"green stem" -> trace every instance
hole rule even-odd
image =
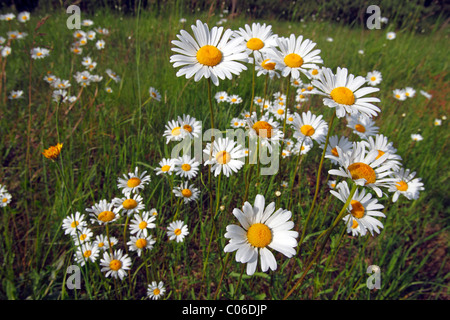
[[[330,237],[332,232],[345,215],[348,214],[347,209],[350,203],[353,198],[353,196],[357,189],[357,184],[353,183],[352,189],[343,207],[331,226],[328,230],[322,243],[316,255],[311,260],[299,279],[295,284],[291,290],[286,294],[283,300],[286,300],[302,283],[306,275],[318,258],[322,253]]]

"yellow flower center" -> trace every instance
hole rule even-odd
[[[122,262],[119,260],[114,259],[113,261],[112,259],[109,265],[111,270],[116,271],[118,271],[122,266]]]
[[[236,102],[238,100],[236,98],[232,98],[231,100],[232,102]]]
[[[189,132],[192,132],[193,129],[192,128],[190,125],[187,124],[183,126],[183,129]]]
[[[352,200],[351,203],[352,208],[351,210],[351,214],[356,218],[361,219],[364,215],[365,210],[363,205],[358,201],[354,200]]]
[[[403,192],[408,190],[408,185],[405,181],[401,181],[396,183],[396,186],[398,190]]]
[[[136,200],[132,199],[126,199],[122,204],[124,208],[128,210],[133,209],[137,207],[138,203]]]
[[[290,122],[292,122],[294,120],[293,117],[289,117],[286,119]]]
[[[139,178],[135,177],[131,178],[127,181],[127,187],[132,188],[134,188],[140,185],[141,181]]]
[[[356,124],[355,126],[355,130],[361,133],[364,133],[366,130],[364,126],[360,124]]]
[[[339,155],[336,147],[332,149],[331,152],[335,157],[339,157]]]
[[[38,53],[35,55],[40,56],[42,55],[42,52],[36,52]]]
[[[191,170],[191,166],[188,164],[183,164],[181,167],[182,170],[185,171],[189,171]]]
[[[181,134],[181,130],[180,129],[182,128],[178,127],[176,127],[172,129],[172,134],[173,136],[177,136]]]
[[[222,58],[222,54],[220,50],[214,46],[209,45],[205,45],[198,50],[196,56],[198,62],[204,65],[211,66],[215,66],[221,62]]]
[[[165,165],[161,167],[161,171],[165,172],[169,171],[171,167],[169,165]]]
[[[216,159],[218,163],[223,165],[229,163],[231,159],[231,155],[227,152],[225,151],[221,151],[216,154]]]
[[[272,233],[268,226],[262,223],[256,223],[252,225],[251,225],[247,231],[247,238],[250,244],[255,247],[259,248],[263,248],[270,244],[272,240]]]
[[[22,20],[26,21],[24,20],[27,20],[27,16],[23,16],[22,19]]]
[[[274,62],[270,62],[270,59],[265,59],[261,64],[262,67],[267,70],[274,70],[276,65]]]
[[[351,227],[352,229],[356,229],[359,225],[357,221],[355,220],[354,219]]]
[[[189,189],[183,189],[181,192],[184,197],[190,198],[192,195],[192,191]]]
[[[87,238],[87,235],[86,234],[82,234],[80,237],[80,240],[83,241]]]
[[[370,79],[371,81],[375,81],[376,79],[375,75],[374,77],[373,75]]]
[[[271,138],[272,132],[272,127],[268,122],[264,121],[257,121],[253,126],[252,128],[256,131],[257,135],[264,138]]]
[[[86,258],[90,257],[92,253],[91,250],[86,250],[84,253],[84,257]]]
[[[303,65],[303,59],[298,54],[294,53],[289,53],[284,59],[285,64],[289,67],[292,68],[297,68]]]
[[[334,89],[333,89],[330,94],[332,99],[336,102],[340,104],[349,105],[353,105],[355,101],[355,97],[352,91],[349,89],[345,87],[338,87]]]
[[[396,94],[396,98],[398,98],[399,100],[400,96],[399,94],[398,94]]]
[[[71,228],[76,228],[79,224],[79,222],[77,221],[73,221],[71,224]],[[5,200],[7,199],[5,198],[3,202],[7,202]]]
[[[99,242],[98,244],[98,248],[99,246],[100,248],[104,246],[104,243],[103,242]]]
[[[306,136],[311,136],[315,133],[315,129],[310,125],[303,125],[300,129],[301,133]]]
[[[251,50],[259,50],[263,48],[264,46],[264,42],[258,38],[251,38],[251,39],[247,41],[247,48],[249,48]]]
[[[160,289],[158,288],[156,288],[153,290],[153,294],[156,296],[158,296],[160,293]]]
[[[360,162],[356,162],[356,163],[351,164],[348,168],[353,180],[363,179],[362,178],[366,179],[366,185],[369,184],[375,183],[376,179],[376,174],[373,168],[372,168],[368,165]]]
[[[376,158],[377,159],[378,159],[385,154],[385,152],[381,150],[378,150],[378,154]]]
[[[100,213],[99,212],[98,219],[99,220],[106,223],[112,221],[115,217],[115,213],[111,211],[104,211]]]
[[[137,248],[141,249],[147,246],[147,240],[143,238],[141,238],[137,240],[135,244]]]
[[[313,75],[317,75],[319,73],[317,69],[313,69],[311,73]]]
[[[408,96],[409,96],[409,92],[406,92],[405,95]]]
[[[142,230],[146,228],[147,226],[147,222],[145,221],[143,221],[139,223],[138,227]]]
[[[174,234],[177,236],[181,235],[181,229],[178,228],[174,230]]]
[[[278,109],[277,112],[279,115],[283,115],[284,114],[284,110],[282,109]]]

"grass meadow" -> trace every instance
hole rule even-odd
[[[137,15],[127,15],[101,8],[92,15],[82,14],[82,19],[91,19],[95,24],[81,29],[107,28],[109,35],[96,34],[96,41],[87,41],[80,56],[71,51],[75,31],[66,28],[68,14],[58,9],[48,11],[37,8],[27,23],[0,21],[0,34],[8,41],[7,32],[16,30],[28,33],[26,38],[10,41],[11,54],[1,59],[2,85],[0,96],[0,182],[12,197],[8,205],[1,208],[0,243],[0,299],[68,300],[75,299],[147,299],[148,285],[155,281],[164,283],[165,292],[159,299],[180,300],[242,299],[247,300],[332,300],[404,300],[413,299],[436,300],[448,299],[449,261],[448,189],[449,145],[448,27],[439,22],[424,32],[396,28],[393,20],[374,30],[306,17],[303,21],[255,20],[242,14],[219,23],[226,29],[237,30],[255,22],[271,24],[273,33],[279,36],[300,35],[317,43],[324,66],[332,69],[347,68],[351,74],[363,76],[376,69],[382,73],[381,90],[372,95],[382,100],[376,105],[382,110],[374,120],[381,133],[388,137],[401,157],[402,166],[416,172],[425,186],[416,200],[401,196],[395,203],[386,188],[381,198],[368,190],[384,206],[381,233],[353,236],[342,221],[330,228],[344,205],[330,191],[327,181],[337,179],[327,172],[335,167],[327,157],[317,181],[322,152],[318,142],[301,158],[294,154],[281,160],[278,172],[274,175],[257,175],[257,165],[246,164],[228,177],[208,175],[208,165],[200,164],[197,176],[188,181],[200,191],[197,200],[185,203],[171,191],[186,180],[176,175],[155,174],[162,158],[170,158],[175,142],[167,142],[163,135],[169,121],[186,114],[202,122],[204,130],[210,127],[210,106],[207,81],[175,76],[178,70],[170,61],[174,41],[182,29],[192,34],[191,26],[199,19],[211,28],[221,20],[220,11],[181,15],[177,13],[160,15],[143,9]],[[243,206],[245,198],[253,205],[257,194],[263,194],[266,203],[292,211],[293,230],[298,231],[296,254],[291,258],[273,250],[278,268],[262,272],[259,264],[253,276],[245,273],[245,264],[235,261],[236,252],[223,252],[229,240],[224,236],[228,225],[239,224],[232,211]],[[241,104],[212,101],[215,127],[222,131],[229,129],[231,120],[250,108],[253,95],[271,97],[277,92],[288,93],[286,104],[289,111],[300,113],[310,111],[329,123],[334,111],[323,104],[323,96],[313,94],[296,109],[295,89],[284,77],[269,79],[266,87],[264,76],[253,78],[251,64],[246,62],[247,70],[210,88],[212,96],[221,91],[241,96]],[[126,214],[107,226],[90,223],[86,210],[100,201],[123,197],[117,180],[137,168],[152,178],[140,193],[146,211],[155,210],[154,228],[149,230],[155,244],[139,256],[128,248],[131,221]],[[115,246],[128,254],[132,262],[123,279],[106,276],[99,262],[103,254],[81,266],[73,257],[78,247],[62,227],[64,218],[78,211],[84,215],[94,235],[105,234],[118,240]],[[50,74],[70,81],[69,95],[78,98],[72,103],[56,103],[52,97],[53,89],[43,78]],[[81,62],[88,55],[98,64],[92,72],[104,78],[81,89],[73,75],[85,70]],[[166,229],[174,219],[184,221],[190,231],[181,243],[169,240]],[[334,120],[332,133],[356,142],[361,139],[348,126],[344,117]],[[73,290],[68,288],[70,265],[80,265],[82,288]],[[367,268],[372,265],[380,266],[381,287],[369,290]],[[401,101],[394,97],[393,90],[412,86],[416,91],[414,97]],[[56,161],[44,157],[43,152],[58,143],[64,144]],[[51,54],[42,59],[31,59],[30,48],[48,48]],[[23,90],[23,98],[8,99],[11,90]],[[150,98],[150,86],[161,94],[160,101]],[[118,83],[107,75],[108,68],[121,77]],[[101,38],[106,42],[103,50],[96,49],[95,42]],[[388,31],[396,32],[395,40],[385,38]],[[318,180],[319,186],[315,206],[311,209]],[[413,141],[411,134],[420,134],[424,140]],[[421,94],[420,89],[430,94],[431,98]],[[3,9],[2,14],[18,11]]]

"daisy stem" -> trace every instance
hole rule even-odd
[[[322,253],[330,237],[332,232],[335,228],[341,219],[347,214],[348,214],[347,209],[350,203],[353,198],[353,196],[357,189],[357,184],[353,183],[351,191],[348,197],[346,202],[336,218],[326,233],[323,241],[317,253],[310,261],[306,268],[303,272],[301,276],[290,291],[286,294],[283,300],[286,300],[302,283],[311,267],[317,260]]]
[[[214,296],[214,300],[216,300],[220,290],[222,282],[224,278],[225,273],[227,264],[228,264],[229,254],[229,252],[227,252],[225,259],[224,266],[223,264],[222,270],[221,277],[217,286],[216,292]]]
[[[293,192],[295,181],[295,179],[299,170],[299,168],[302,162],[301,159],[302,159],[302,155],[301,153],[303,145],[304,140],[302,140],[302,142],[300,146],[297,160],[294,173],[292,180],[291,186],[290,195],[288,206],[288,210],[290,211],[291,209]],[[299,179],[300,181],[300,177],[299,175]]]
[[[250,107],[250,116],[252,115],[254,102],[255,92],[256,79],[255,74],[256,64],[254,52],[253,53],[253,62],[252,79],[252,95]]]
[[[286,136],[286,125],[287,119],[288,107],[290,83],[291,76],[289,75],[286,79],[286,87],[287,85],[286,92],[286,98],[285,115],[283,122],[283,138],[281,142],[280,153],[279,160],[279,164],[281,164],[282,156],[284,145],[284,140]]]
[[[239,289],[243,274],[244,270],[246,266],[245,264],[242,264],[241,270],[237,285],[236,286],[233,296],[232,300],[234,300],[236,296]]]
[[[214,220],[216,219],[218,212],[220,200],[220,189],[221,181],[222,171],[221,171],[218,178],[217,190],[216,197],[216,207],[215,211]]]
[[[301,238],[298,245],[298,250],[299,250],[301,246],[305,236],[308,224],[316,202],[320,185],[320,178],[326,151],[327,149],[328,144],[330,135],[332,130],[332,126],[334,119],[336,115],[336,111],[335,111],[332,116],[329,123],[329,127],[327,135],[320,162],[317,175],[316,185],[314,197],[306,220],[303,229]]]
[[[266,101],[267,93],[268,81],[269,77],[269,73],[267,73],[265,79],[264,91],[263,104],[261,108],[261,117],[263,116],[265,103]]]

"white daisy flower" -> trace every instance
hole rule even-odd
[[[249,55],[255,51],[260,52],[266,52],[272,47],[277,45],[276,41],[277,35],[273,34],[271,25],[262,24],[258,23],[252,23],[251,28],[247,23],[243,28],[239,28],[239,30],[235,32],[237,38],[244,43],[247,49],[246,50]]]
[[[416,200],[419,196],[419,192],[425,190],[424,185],[421,181],[421,178],[414,178],[417,172],[412,172],[408,169],[401,168],[392,175],[395,179],[393,184],[389,187],[388,191],[393,193],[393,202],[397,201],[400,195],[404,196],[409,200]]]
[[[149,93],[152,98],[158,101],[161,101],[161,95],[155,88],[151,87],[149,89]]]
[[[411,134],[411,137],[413,141],[422,141],[423,139],[422,135],[418,134]]]
[[[366,80],[369,85],[375,86],[381,83],[382,79],[382,73],[376,70],[374,70],[370,72],[369,71],[366,77]]]
[[[75,261],[81,265],[79,266],[84,266],[86,262],[90,261],[95,263],[99,255],[100,251],[97,246],[89,242],[86,242],[81,244],[81,246],[78,246],[76,251],[74,255],[75,257]]]
[[[170,56],[170,62],[173,63],[174,68],[183,67],[175,74],[179,77],[185,75],[187,79],[194,76],[194,80],[198,81],[202,78],[211,79],[212,83],[217,86],[219,83],[219,79],[224,80],[225,78],[232,79],[232,74],[239,75],[242,71],[248,69],[245,65],[239,62],[247,62],[249,56],[245,51],[246,49],[239,38],[230,40],[234,31],[228,29],[224,32],[224,27],[214,27],[210,30],[206,23],[197,20],[196,25],[192,25],[194,37],[184,30],[181,30],[177,36],[179,40],[173,40],[172,44],[177,46],[171,49],[179,54]]]
[[[284,120],[286,116],[285,114],[286,110],[286,106],[278,103],[273,105],[270,111],[273,116],[278,120]],[[283,102],[280,103],[284,104]]]
[[[366,139],[366,141],[369,137],[374,136],[378,133],[379,127],[375,126],[375,121],[372,120],[372,119],[365,116],[355,115],[349,115],[351,116],[347,116],[347,127],[352,129],[354,134],[356,134],[362,139]]]
[[[203,151],[207,160],[203,165],[211,165],[211,172],[214,172],[214,175],[217,176],[221,173],[228,177],[234,172],[235,173],[243,167],[244,163],[241,159],[245,157],[244,151],[242,145],[238,144],[232,140],[228,138],[219,138],[214,140],[213,145],[213,149],[211,152],[211,143],[207,143],[206,147]]]
[[[217,102],[218,103],[228,101],[228,96],[227,92],[223,91],[222,91],[215,93],[215,98]]]
[[[322,64],[323,62],[322,58],[317,54],[321,53],[319,49],[313,50],[316,45],[317,44],[308,39],[303,40],[303,36],[296,37],[292,33],[288,39],[277,38],[277,44],[279,49],[273,47],[270,56],[271,60],[275,63],[278,69],[281,70],[281,75],[284,77],[290,76],[295,79],[299,78],[302,72],[306,77],[310,77],[308,70],[318,68],[317,64]]]
[[[192,158],[188,155],[183,155],[178,158],[173,160],[175,174],[184,178],[191,179],[196,177],[198,173],[200,163],[194,158]]]
[[[147,237],[148,235],[149,229],[155,228],[156,226],[157,225],[153,222],[156,220],[156,216],[151,211],[149,212],[144,212],[141,214],[135,214],[130,222],[130,227],[129,225],[130,233],[136,236],[137,237]]]
[[[81,213],[77,211],[76,213],[66,217],[63,221],[62,223],[62,227],[65,232],[65,234],[69,234],[72,235],[77,233],[77,230],[80,230],[87,226],[87,222],[83,219],[85,219],[85,215],[79,214]]]
[[[173,191],[176,197],[179,197],[184,199],[184,203],[186,203],[197,200],[198,196],[200,192],[197,188],[195,188],[193,184],[189,185],[187,181],[186,181],[181,184],[181,185],[174,188]]]
[[[0,192],[0,207],[4,207],[8,206],[11,202],[12,196],[11,194],[5,191],[6,192]]]
[[[275,77],[280,78],[280,74],[277,70],[275,61],[274,63],[267,54],[262,54],[257,51],[254,52],[255,62],[255,66],[256,76],[268,75],[270,79],[274,78]]]
[[[6,46],[2,48],[1,53],[2,57],[6,57],[10,55],[11,53],[11,48],[8,46]]]
[[[336,187],[336,182],[338,181],[334,180],[330,180],[327,182],[327,186],[328,185],[330,189],[335,189]]]
[[[94,23],[92,20],[86,19],[82,21],[82,25],[85,26],[92,26]]]
[[[320,77],[320,73],[321,75],[322,70],[318,68],[313,68],[308,70],[310,80],[311,79],[319,79]]]
[[[101,50],[105,48],[105,41],[103,40],[98,40],[96,43],[96,48],[99,50]]]
[[[176,221],[171,222],[167,228],[167,235],[169,238],[169,240],[176,240],[176,242],[183,242],[185,237],[189,234],[188,227],[184,222],[180,220],[176,220]]]
[[[307,153],[312,149],[313,145],[312,140],[308,139],[302,139],[304,140],[297,141],[297,142],[294,146],[291,151],[293,154],[300,155],[298,154],[303,155]]]
[[[113,91],[111,87],[106,87],[105,90],[107,93],[112,93]]]
[[[294,224],[290,219],[292,215],[291,212],[281,208],[275,211],[275,202],[270,203],[266,208],[264,196],[257,194],[253,208],[249,202],[245,202],[242,210],[235,208],[232,213],[238,220],[241,226],[233,224],[227,226],[224,237],[230,239],[228,244],[224,248],[225,252],[236,252],[235,258],[237,262],[247,263],[246,274],[253,275],[256,270],[259,257],[261,266],[261,270],[265,273],[268,269],[277,270],[277,263],[273,254],[269,249],[270,248],[281,253],[289,258],[293,257],[296,253],[297,240],[298,234],[296,231],[292,231]]]
[[[105,277],[109,277],[110,276],[122,280],[127,274],[126,270],[130,269],[132,262],[130,257],[126,254],[124,255],[122,249],[114,250],[114,252],[111,256],[108,250],[103,253],[103,257],[100,261],[100,265],[102,266],[101,272],[106,272]]]
[[[380,102],[380,99],[373,97],[364,97],[365,95],[379,91],[379,88],[369,87],[365,87],[361,88],[366,82],[365,78],[360,76],[355,77],[354,75],[348,73],[347,69],[338,67],[336,74],[333,74],[332,70],[328,68],[323,68],[319,80],[312,80],[312,85],[317,89],[317,93],[327,96],[323,99],[323,103],[330,108],[336,108],[336,117],[341,118],[348,114],[362,114],[369,117],[376,116],[381,110],[376,106],[371,103],[374,102]]]
[[[30,53],[32,58],[35,59],[40,59],[44,58],[48,56],[50,51],[48,49],[44,48],[37,47],[32,49],[31,49]]]
[[[293,87],[300,88],[303,86],[303,83],[301,79],[299,78],[291,78],[291,84]]]
[[[178,121],[182,130],[183,130],[183,134],[184,136],[188,136],[192,139],[193,137],[197,138],[201,135],[202,131],[202,126],[201,122],[196,120],[196,118],[183,114],[183,116],[182,117],[178,116]]]
[[[121,77],[115,73],[115,72],[110,69],[107,69],[106,72],[108,76],[116,82],[116,83],[121,81]]]
[[[242,99],[239,95],[230,95],[229,97],[228,95],[227,101],[228,103],[233,104],[238,104],[242,103],[243,100]]]
[[[396,33],[394,32],[389,32],[386,34],[386,38],[389,40],[392,40],[396,38]]]
[[[311,113],[308,109],[308,112],[303,112],[301,116],[297,113],[295,113],[294,118],[292,125],[294,132],[294,137],[300,141],[305,139],[310,141],[315,140],[320,144],[325,140],[328,130],[328,124],[322,119],[322,115],[317,116]]]
[[[403,89],[394,89],[393,92],[394,98],[398,100],[402,101],[406,100],[405,90]]]
[[[353,237],[360,236],[365,236],[367,232],[367,230],[364,226],[359,224],[357,220],[352,215],[348,215],[344,217],[343,216],[343,221],[344,221],[347,227],[347,233],[351,233]]]
[[[168,123],[165,127],[166,129],[163,134],[164,137],[166,137],[166,142],[167,144],[172,141],[179,141],[183,139],[185,135],[185,130],[181,128],[180,124],[178,120],[172,120],[168,122]]]
[[[125,194],[125,197],[120,198],[116,197],[112,201],[115,207],[119,209],[123,215],[127,214],[129,216],[133,215],[132,214],[140,212],[141,210],[145,210],[145,205],[143,202],[143,197],[138,194],[131,195],[131,193]]]
[[[439,119],[436,118],[433,123],[435,126],[441,126],[442,125],[442,121],[443,120]]]
[[[86,33],[84,31],[80,30],[76,30],[73,35],[74,38],[79,39],[84,38],[86,37]]]
[[[245,121],[241,120],[243,119],[237,118],[233,118],[230,123],[230,126],[234,128],[238,128],[246,126],[245,125]]]
[[[109,249],[110,245],[109,244],[107,236],[103,235],[97,235],[94,241],[92,242],[93,246],[97,247],[100,250],[104,250],[102,251]]]
[[[338,147],[336,147],[339,157],[339,169],[335,169],[329,170],[329,174],[352,179],[357,185],[372,188],[376,193],[379,198],[382,194],[380,187],[387,187],[393,180],[390,176],[392,172],[393,163],[387,161],[389,154],[385,154],[377,159],[379,152],[376,150],[372,150],[367,152],[365,143],[357,142],[353,144],[352,152],[346,153]]]
[[[11,13],[6,13],[8,14],[0,15],[0,20],[7,21],[11,21],[16,18],[15,14]]]
[[[357,222],[361,226],[365,229],[369,230],[373,236],[373,232],[380,233],[380,229],[383,229],[383,224],[377,219],[374,217],[386,217],[381,211],[384,207],[383,205],[379,204],[377,198],[372,198],[372,194],[366,192],[364,188],[358,190],[357,188],[347,209],[350,214]],[[330,189],[330,193],[332,194],[345,204],[350,196],[350,191],[347,182],[343,181],[336,186],[336,191]]]
[[[325,154],[325,158],[327,158],[331,160],[332,164],[338,164],[339,162],[339,156],[337,148],[338,147],[342,152],[347,153],[351,152],[353,147],[353,142],[349,141],[348,137],[343,136],[339,137],[336,135],[329,137],[329,142],[327,146],[327,149]],[[324,145],[323,143],[319,146],[323,149]]]
[[[154,170],[156,171],[156,175],[163,174],[167,174],[171,175],[175,169],[174,163],[174,159],[170,159],[164,158],[159,162],[159,167],[156,167]]]
[[[387,157],[386,162],[391,162],[393,165],[391,170],[396,171],[401,167],[401,160],[402,160],[401,156],[397,155],[397,149],[393,147],[393,142],[389,142],[387,137],[381,134],[378,134],[374,137],[369,137],[367,141],[363,141],[363,143],[366,143],[368,150],[378,150],[378,155],[376,159],[380,158],[383,154],[388,154],[388,159]]]
[[[75,233],[70,234],[72,237],[75,244],[76,245],[80,245],[84,243],[89,242],[92,237],[93,237],[93,233],[91,229],[87,227],[84,227],[78,230],[77,228]]]
[[[86,34],[86,38],[89,40],[94,40],[96,36],[96,32],[91,30],[92,31],[88,31]]]
[[[247,125],[249,129],[249,135],[253,137],[257,137],[261,143],[261,145],[267,147],[272,152],[272,145],[277,146],[279,145],[280,140],[284,138],[284,133],[280,128],[278,123],[271,118],[264,115],[259,119],[261,120],[256,121],[256,117],[251,117],[246,119]]]
[[[26,11],[22,12],[21,11],[18,15],[18,21],[22,23],[24,23],[30,20],[30,13]]]
[[[416,91],[411,87],[407,87],[403,90],[405,91],[405,96],[409,98],[411,98],[415,96]]]
[[[136,251],[139,257],[140,257],[144,250],[151,250],[156,242],[157,241],[153,240],[151,236],[140,237],[132,236],[131,235],[129,243],[128,241],[127,243],[130,251]]]
[[[153,281],[152,283],[148,285],[147,294],[147,296],[151,299],[156,300],[162,297],[164,294],[166,290],[164,286],[164,284],[161,280],[158,284],[156,281]]]
[[[118,181],[117,187],[122,190],[122,194],[135,193],[139,193],[151,180],[150,176],[146,175],[147,171],[143,171],[140,175],[138,167],[136,167],[134,173],[130,172],[127,174],[123,174],[123,178],[118,178],[117,183]]]
[[[16,99],[23,98],[23,91],[21,90],[12,90],[9,95],[8,98],[12,100]]]
[[[120,218],[119,212],[120,208],[115,208],[113,203],[106,202],[108,201],[104,199],[98,203],[94,204],[91,208],[86,208],[86,211],[89,212],[92,217],[91,222],[93,223],[97,223],[101,225],[110,223],[115,221]]]

